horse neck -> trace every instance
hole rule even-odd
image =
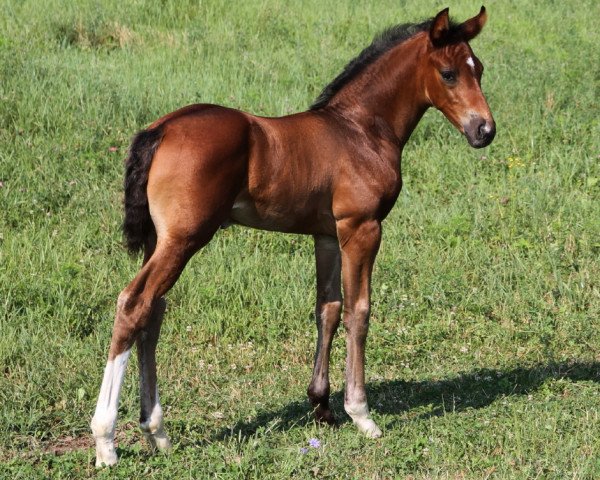
[[[421,36],[418,35],[389,50],[371,65],[333,99],[329,104],[345,117],[350,118],[356,123],[363,123],[367,129],[374,117],[384,120],[394,133],[401,148],[407,142],[414,129],[429,106],[423,88],[423,83],[417,67],[419,55],[425,55],[425,48]]]

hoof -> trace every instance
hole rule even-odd
[[[161,434],[155,433],[157,434],[145,434],[146,438],[150,444],[152,449],[158,451],[165,453],[169,453],[172,449],[171,443],[167,435],[163,433]]]
[[[345,404],[345,409],[359,430],[369,438],[378,438],[382,436],[382,432],[370,416],[366,402],[362,403],[354,404]]]
[[[372,419],[363,419],[358,422],[355,422],[360,431],[364,433],[366,437],[376,439],[374,438],[379,438],[382,436],[382,432]]]
[[[112,442],[108,443],[97,441],[96,452],[96,458],[95,465],[97,468],[108,467],[115,465],[117,463],[118,459],[114,446]]]
[[[317,422],[328,425],[332,426],[336,426],[336,421],[335,417],[329,408],[325,408],[317,406],[314,411],[315,418]]]

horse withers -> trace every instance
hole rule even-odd
[[[424,23],[398,25],[383,32],[330,83],[308,111],[278,118],[265,118],[217,105],[192,105],[164,116],[134,137],[126,163],[124,233],[130,251],[144,250],[143,266],[131,283],[120,293],[107,363],[91,428],[96,441],[96,466],[116,464],[114,438],[120,390],[131,349],[136,342],[139,365],[141,405],[140,426],[153,448],[169,450],[157,388],[155,352],[166,304],[163,297],[178,278],[191,256],[210,241],[221,225],[233,223],[255,228],[314,236],[317,284],[316,317],[318,336],[314,367],[307,393],[318,421],[335,422],[329,404],[329,359],[332,340],[343,315],[347,346],[344,408],[360,431],[371,437],[380,437],[381,431],[369,414],[365,389],[364,360],[369,318],[372,268],[380,243],[383,222],[401,191],[401,151],[415,127],[429,106],[439,109],[476,149],[487,146],[495,136],[495,122],[480,87],[483,67],[467,42],[477,36],[487,20],[484,6],[478,15],[460,24],[450,22],[447,8]]]

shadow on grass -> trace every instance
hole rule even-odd
[[[377,413],[394,415],[416,410],[416,418],[425,418],[433,416],[442,415],[446,412],[458,412],[471,408],[484,408],[499,398],[534,393],[550,380],[589,381],[600,382],[600,363],[564,362],[507,370],[481,369],[448,379],[427,381],[404,381],[400,380],[376,382],[372,382],[366,387],[370,404]],[[250,436],[261,430],[270,431],[285,431],[295,427],[311,424],[313,420],[307,400],[293,402],[280,409],[264,411],[251,420],[238,422],[230,428],[220,430],[209,436],[210,441],[220,441],[229,437]],[[339,391],[331,396],[331,404],[339,424],[350,422],[343,410],[343,391]],[[393,427],[394,421],[387,427]],[[188,428],[196,428],[188,424]]]

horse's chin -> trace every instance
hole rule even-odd
[[[488,138],[479,139],[477,138],[473,138],[468,135],[465,135],[470,146],[476,149],[478,149],[486,147],[492,143],[494,136],[492,136]]]

